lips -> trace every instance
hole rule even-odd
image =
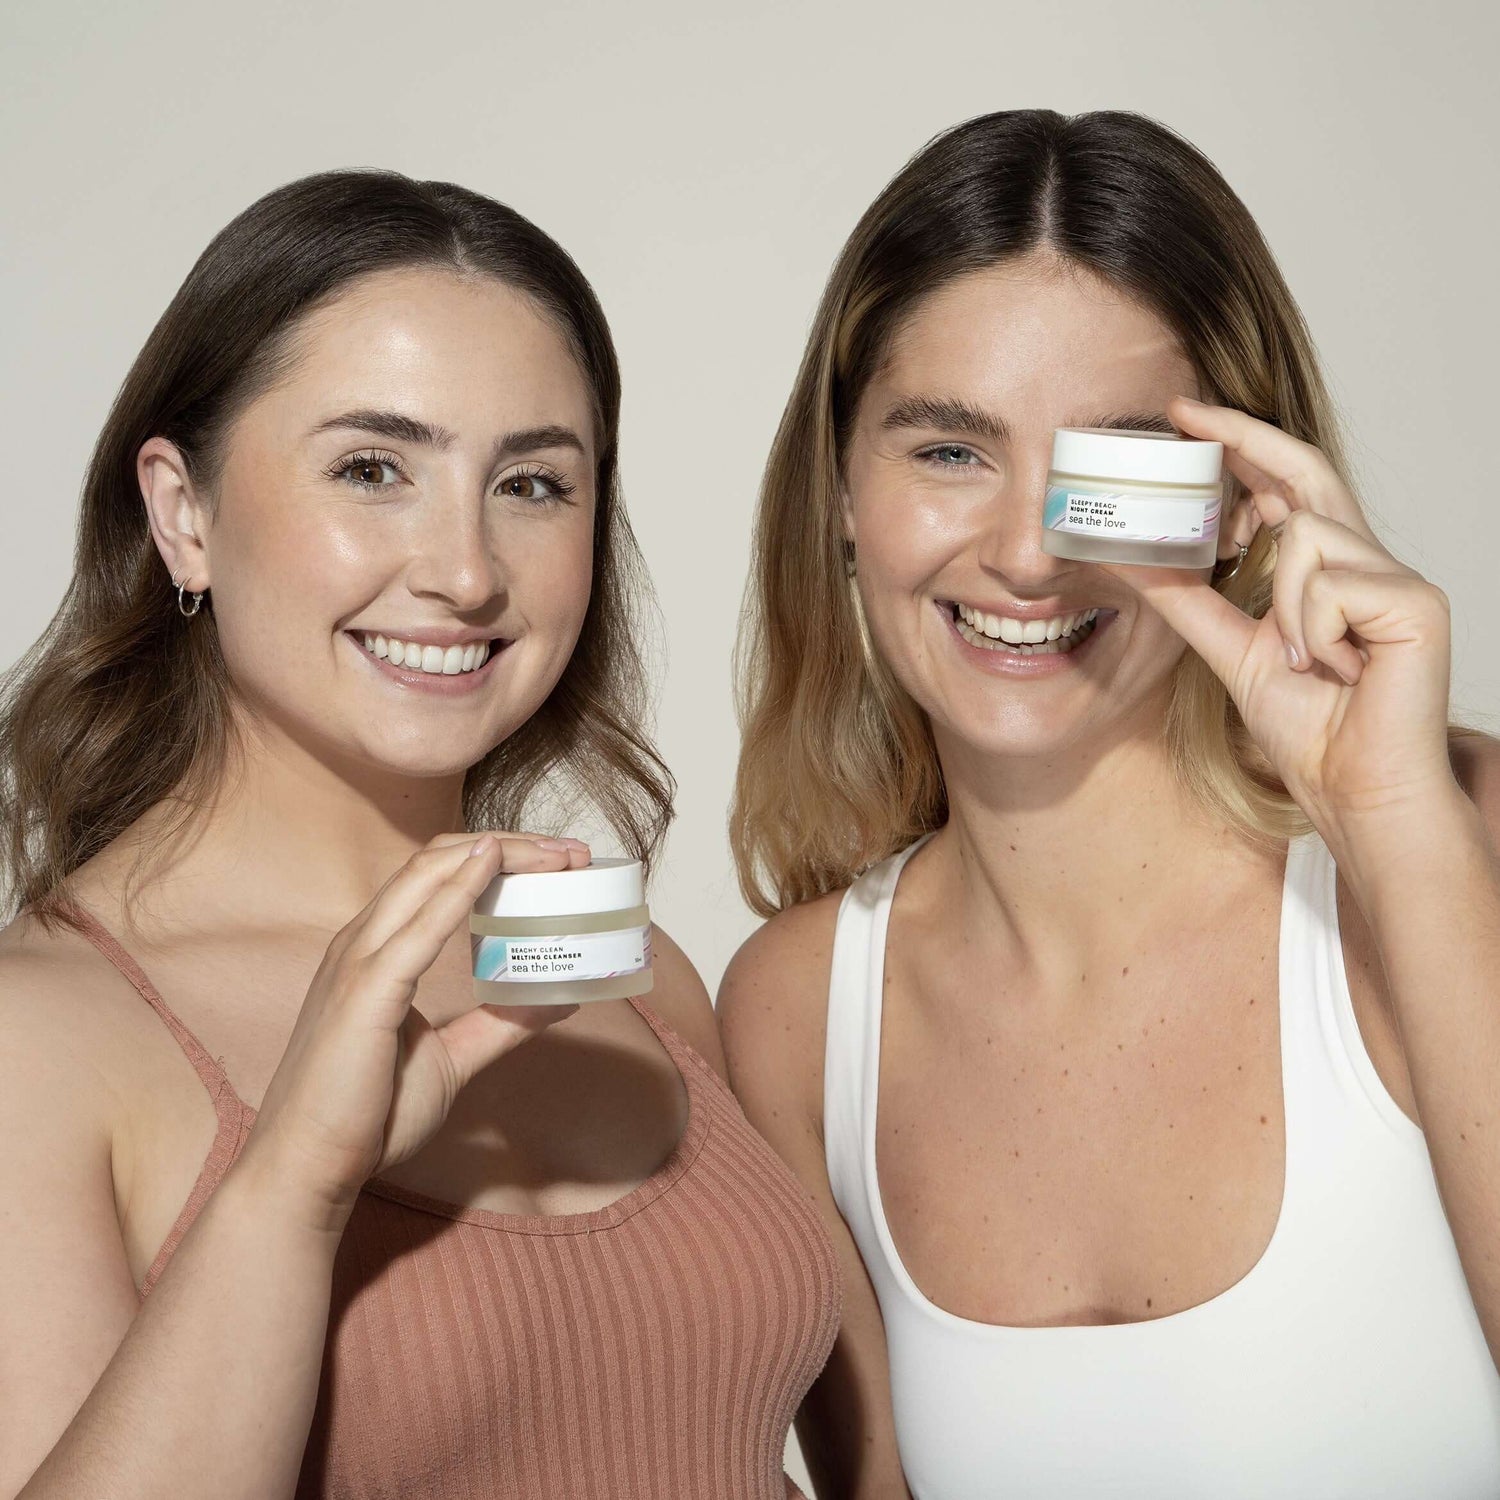
[[[1018,623],[1042,627],[1040,640],[1007,641],[978,626],[990,624],[988,616],[952,601],[934,600],[934,604],[967,664],[984,671],[1003,676],[1033,677],[1077,670],[1077,664],[1090,655],[1091,642],[1116,618],[1117,611],[1100,607],[1074,611],[1072,627],[1065,632],[1060,629],[1053,640],[1044,637],[1055,623],[1069,620],[1067,615],[1044,617]],[[967,614],[976,621],[972,625],[963,615]]]
[[[504,658],[512,642],[498,637],[490,644],[490,653],[479,666],[452,672],[429,672],[418,666],[398,665],[366,648],[362,638],[354,632],[341,632],[370,668],[392,683],[442,696],[456,696],[470,693],[493,676],[498,662]]]

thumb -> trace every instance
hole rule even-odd
[[[1102,564],[1103,569],[1130,586],[1210,667],[1225,684],[1230,686],[1255,638],[1258,623],[1212,587],[1206,579],[1190,570],[1117,564]]]
[[[481,1004],[437,1028],[437,1035],[450,1056],[460,1089],[500,1058],[555,1022],[562,1020],[577,1010],[577,1005],[501,1006]]]

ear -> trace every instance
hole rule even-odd
[[[852,503],[846,486],[841,479],[837,487],[837,499],[841,528],[844,539],[852,545],[855,540]]]
[[[200,592],[209,588],[210,581],[206,543],[207,518],[184,457],[175,444],[160,436],[149,439],[139,450],[136,463],[137,479],[145,505],[150,532],[170,573],[190,592]]]
[[[1225,512],[1220,526],[1217,555],[1222,561],[1234,557],[1241,546],[1248,547],[1260,528],[1261,521],[1248,490],[1236,482],[1231,485],[1225,499]]]

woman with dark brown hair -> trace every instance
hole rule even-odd
[[[619,374],[603,311],[567,253],[514,211],[463,188],[384,173],[336,172],[291,183],[248,208],[208,246],[135,362],[100,438],[84,491],[74,579],[46,635],[9,675],[0,726],[5,846],[20,910],[0,937],[0,1214],[0,1495],[43,1497],[302,1497],[777,1496],[794,1491],[780,1465],[791,1414],[826,1355],[837,1322],[836,1266],[815,1212],[727,1092],[713,1014],[693,966],[659,930],[651,996],[568,1007],[475,1006],[466,917],[496,872],[579,869],[591,856],[580,839],[507,833],[550,805],[571,823],[593,809],[629,855],[649,862],[671,816],[671,781],[642,729],[642,676],[629,616],[640,565],[616,486]]]
[[[973,119],[936,139],[896,176],[860,221],[833,270],[765,475],[743,650],[745,735],[733,829],[743,888],[769,921],[730,966],[719,1007],[733,1080],[748,1110],[819,1199],[846,1266],[846,1319],[799,1426],[819,1491],[842,1497],[1399,1497],[1447,1500],[1500,1494],[1500,886],[1500,756],[1493,741],[1448,727],[1448,603],[1378,541],[1355,498],[1307,329],[1250,214],[1204,156],[1168,129],[1134,114],[1023,111]],[[1117,427],[1221,442],[1230,474],[1216,568],[1178,570],[1069,560],[1043,549],[1043,500],[1055,429]]]

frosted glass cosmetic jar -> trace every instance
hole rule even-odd
[[[648,992],[653,985],[651,924],[644,893],[644,870],[639,860],[601,858],[582,868],[548,872],[502,873],[488,884],[471,909],[470,925],[474,995],[480,1003],[521,1005],[572,1004],[628,997]]]
[[[1050,555],[1077,560],[1197,568],[1209,568],[1215,563],[1222,497],[1223,444],[1162,433],[1108,428],[1056,428],[1044,506],[1042,548]]]

